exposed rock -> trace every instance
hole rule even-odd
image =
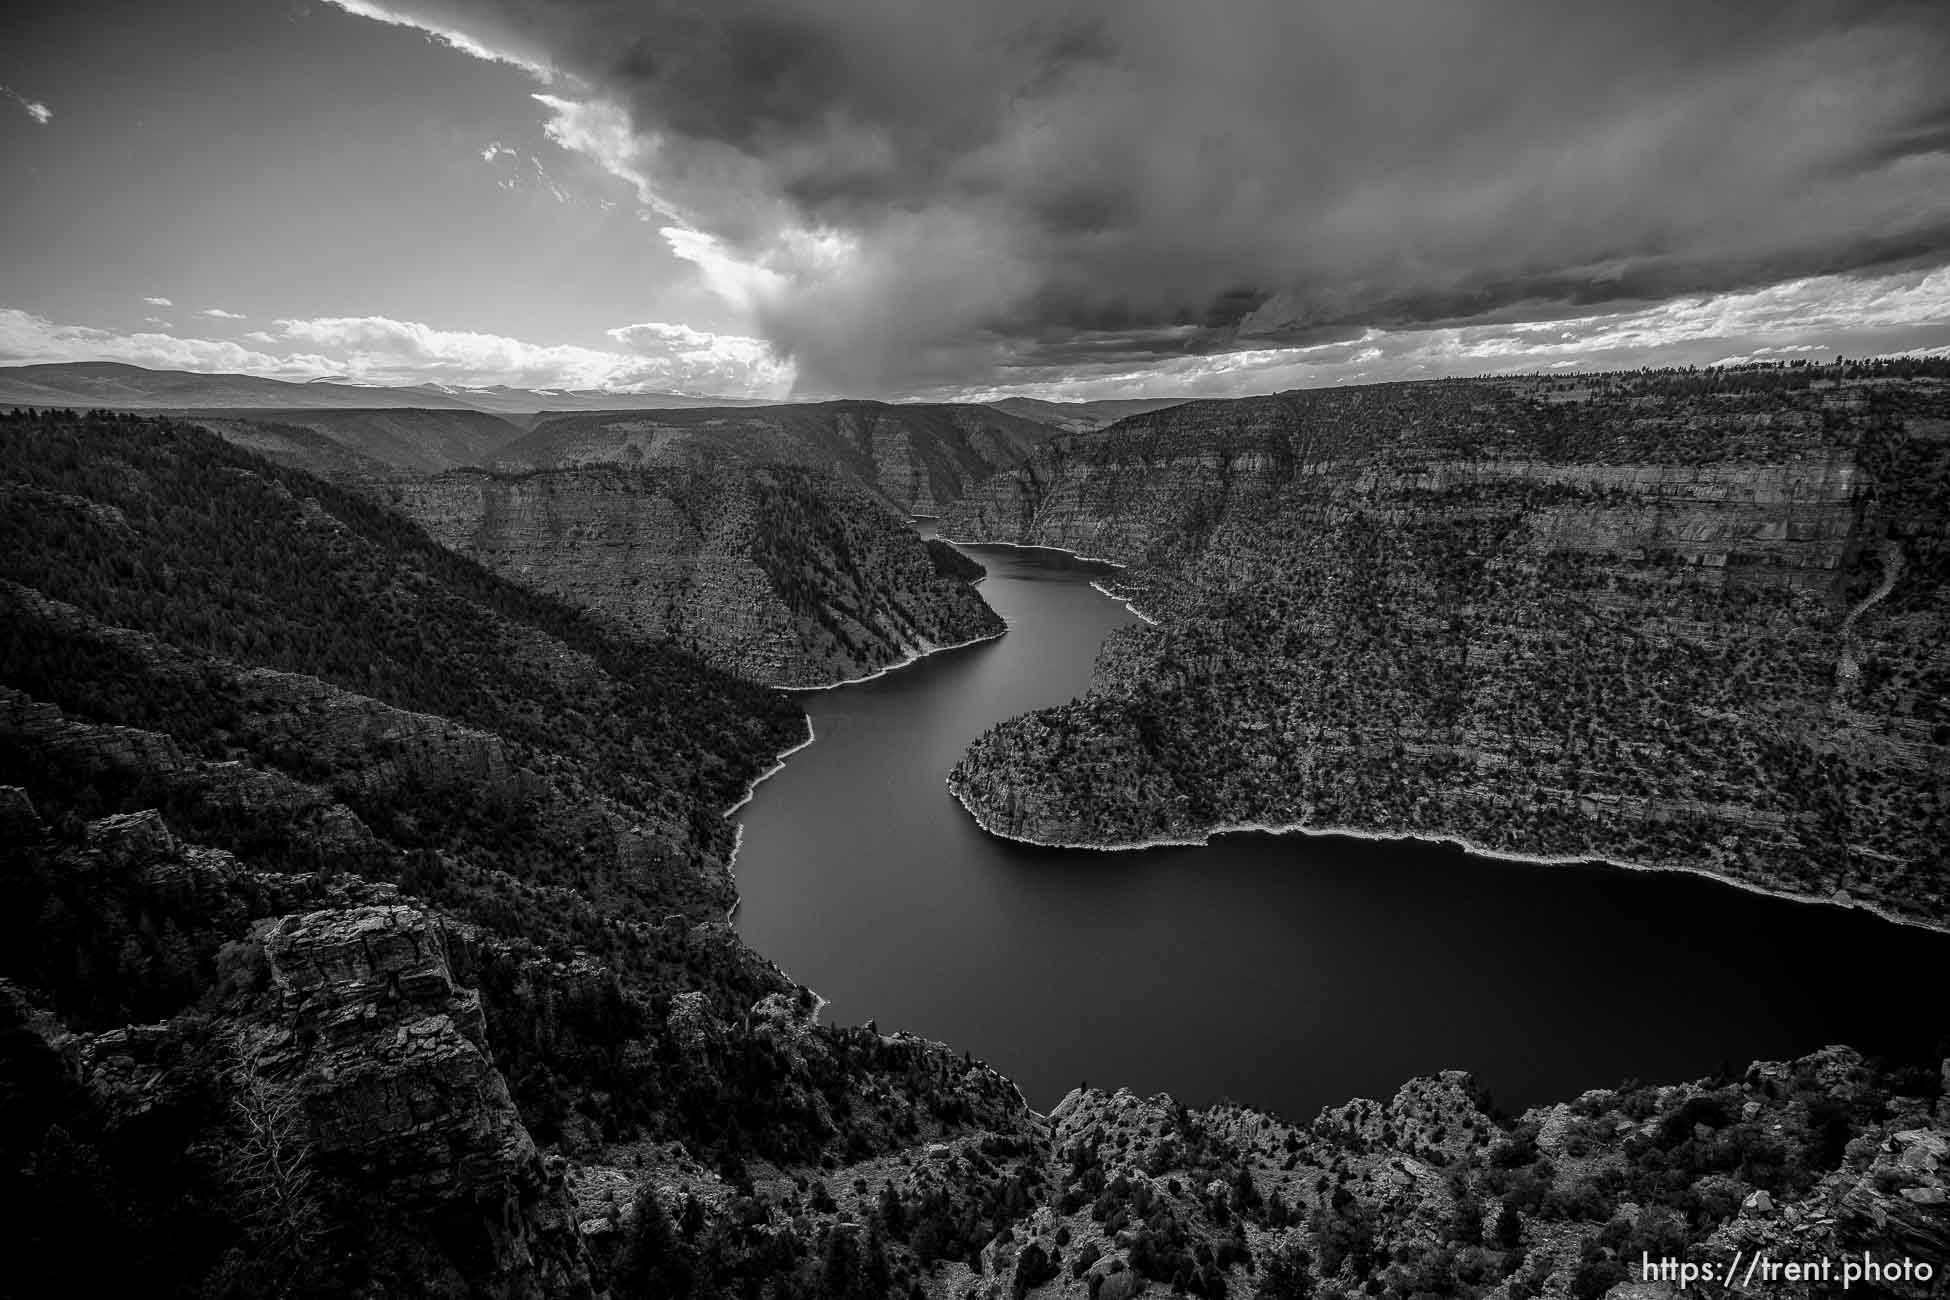
[[[1950,916],[1942,853],[1950,838],[1950,665],[1940,553],[1950,538],[1950,387],[1940,381],[1730,376],[1709,382],[1657,376],[1394,385],[1183,405],[1057,440],[944,513],[943,537],[1062,546],[1130,565],[1117,587],[1160,626],[1121,629],[1105,641],[1088,698],[1003,723],[969,748],[950,785],[989,831],[1046,843],[1119,845],[1200,840],[1219,827],[1297,826],[1457,838],[1496,853],[1694,868],[1760,887],[1945,922]]]
[[[572,1295],[590,1292],[561,1173],[546,1170],[488,1050],[479,994],[454,982],[446,937],[436,920],[415,907],[395,906],[318,912],[283,918],[266,934],[265,949],[290,1035],[266,1067],[299,1083],[321,1159],[408,1206],[466,1206],[488,1260],[486,1285],[504,1295]]]

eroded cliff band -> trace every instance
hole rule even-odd
[[[1861,367],[1820,373],[1451,382],[1186,405],[1054,441],[1021,470],[1004,472],[946,512],[942,530],[981,544],[1049,545],[1122,564],[1115,595],[1159,625],[1112,634],[1084,699],[1001,724],[969,746],[949,786],[987,832],[1038,844],[1089,848],[1184,844],[1243,829],[1432,838],[1505,859],[1689,870],[1799,901],[1847,901],[1888,918],[1942,929],[1946,785],[1950,785],[1942,628],[1946,401],[1940,381],[1891,382]]]

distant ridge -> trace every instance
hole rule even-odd
[[[727,464],[791,464],[854,480],[908,511],[932,514],[996,471],[1022,464],[1033,451],[1064,431],[1061,427],[988,406],[973,404],[897,404],[860,399],[739,407],[708,407],[652,413],[621,411],[553,413],[537,418],[526,435],[495,450],[493,465],[511,471],[602,465],[711,467]]]
[[[1105,427],[1123,418],[1181,405],[1195,398],[1110,399],[1076,402],[1047,400],[1024,397],[1012,397],[989,403],[994,409],[1061,428],[1068,432],[1085,432]]]
[[[337,375],[300,382],[236,374],[151,369],[115,362],[75,362],[0,366],[0,406],[42,406],[100,408],[134,411],[283,410],[328,408],[469,410],[497,414],[531,414],[543,411],[630,410],[759,405],[757,401],[667,393],[622,393],[593,390],[532,390],[500,386],[472,388],[431,383],[409,386],[359,385]]]

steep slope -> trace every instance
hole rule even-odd
[[[255,412],[251,418],[193,417],[193,423],[235,445],[287,467],[341,481],[356,481],[366,477],[392,475],[401,467],[359,452],[319,430]]]
[[[1186,405],[1061,440],[948,513],[943,536],[1057,545],[1129,563],[1128,592],[1160,624],[1111,639],[1086,700],[1005,723],[971,747],[950,783],[983,826],[1034,841],[1112,845],[1198,839],[1224,826],[1291,826],[1454,837],[1495,852],[1689,868],[1797,896],[1851,898],[1915,920],[1950,922],[1950,656],[1944,620],[1950,574],[1950,387],[1911,368],[1746,373],[1397,385]]]
[[[772,685],[819,686],[875,672],[935,648],[1002,634],[1003,624],[961,576],[944,572],[904,519],[864,490],[792,466],[636,469],[594,465],[583,468],[512,473],[457,471],[427,479],[395,479],[369,489],[425,527],[435,539],[516,579],[594,610],[641,635],[674,638],[716,665]]]
[[[893,405],[865,400],[749,408],[559,416],[540,421],[529,434],[498,452],[497,467],[526,469],[605,464],[706,467],[730,463],[795,465],[855,480],[911,512],[933,513],[1000,468],[1017,464],[1056,431],[1049,426],[976,405]]]

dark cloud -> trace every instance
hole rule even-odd
[[[945,3],[887,0],[396,0],[416,21],[554,64],[583,95],[622,105],[644,142],[640,169],[664,201],[729,251],[777,272],[754,308],[765,334],[795,357],[807,388],[868,392],[973,378],[1023,358],[1195,352],[1358,333],[1360,327],[1487,319],[1516,304],[1588,308],[1950,254],[1950,4],[1896,0],[1527,0],[1099,0]]]

